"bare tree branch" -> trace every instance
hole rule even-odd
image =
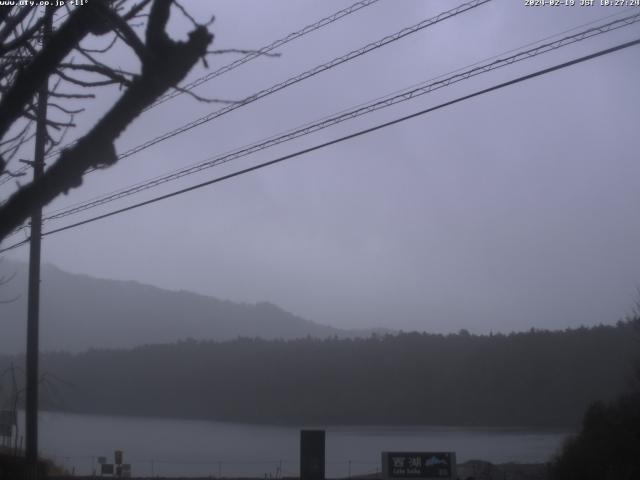
[[[49,92],[49,96],[54,97],[61,98],[74,99],[86,99],[95,98],[95,94],[85,94],[71,93],[53,92]]]
[[[80,49],[84,52],[91,53],[104,53],[110,50],[115,44],[120,37],[116,34],[115,33],[112,39],[107,45],[107,46],[101,49],[95,48],[96,49],[91,49],[80,46],[78,47],[79,51]]]
[[[94,59],[91,55],[85,54],[80,50],[93,64],[81,64],[65,63],[61,64],[61,68],[57,70],[58,75],[62,69],[80,70],[101,75],[107,77],[113,81],[109,83],[120,83],[124,85],[130,85],[132,79],[126,77],[129,76],[134,78],[135,74],[118,69],[113,68],[103,64]]]
[[[122,15],[122,20],[128,21],[134,18],[138,18],[140,13],[152,0],[144,0],[139,3],[135,5],[126,13]]]
[[[220,99],[214,98],[209,98],[201,96],[195,93],[191,90],[178,86],[174,86],[173,88],[178,91],[182,93],[186,94],[198,101],[206,103],[234,104],[242,102],[241,101]]]
[[[4,137],[8,129],[20,116],[26,104],[33,96],[57,66],[86,35],[100,29],[100,12],[108,9],[106,0],[93,0],[81,8],[75,9],[67,20],[51,37],[45,46],[36,55],[32,62],[19,72],[10,88],[0,101],[0,138]]]
[[[0,45],[0,55],[3,55],[24,45],[33,38],[33,37],[38,31],[44,23],[46,18],[47,17],[43,16],[30,27],[10,42]]]
[[[118,160],[113,143],[135,119],[169,89],[178,85],[197,62],[205,56],[213,37],[204,26],[199,26],[190,32],[186,42],[174,41],[167,34],[165,29],[168,21],[172,2],[168,0],[153,0],[147,25],[145,47],[140,74],[132,78],[131,83],[113,106],[94,126],[87,134],[61,153],[57,160],[38,180],[24,186],[12,195],[0,208],[0,241],[27,219],[36,208],[41,208],[59,195],[81,185],[84,173],[89,169],[110,166]],[[44,62],[39,55],[29,67],[40,60],[40,69],[49,71],[41,72],[43,78],[57,69],[64,57],[56,50],[50,54],[56,56],[57,62]],[[88,32],[76,24],[73,37],[75,44],[63,49],[66,56]],[[69,20],[56,34],[77,18],[78,13],[87,9],[83,8],[74,10]],[[28,105],[30,98],[23,98],[21,111]],[[104,24],[99,24],[98,32],[103,33]],[[0,135],[4,125],[0,122]],[[94,17],[89,16],[86,20],[92,21]],[[1,113],[5,98],[0,105]],[[103,8],[101,15],[107,14]],[[17,119],[17,113],[12,116]]]
[[[65,73],[60,69],[56,69],[55,74],[67,82],[82,87],[92,87],[105,86],[109,85],[118,84],[128,86],[131,82],[123,76],[112,73],[108,75],[109,79],[100,81],[82,80],[73,77]]]
[[[67,114],[72,115],[79,114],[86,110],[83,108],[73,110],[65,108],[60,105],[56,103],[50,103],[52,102],[48,103],[48,106],[51,107],[55,108]]]
[[[18,14],[11,16],[7,15],[4,25],[0,30],[0,41],[4,42],[15,30],[20,23],[30,14],[34,7],[30,6],[26,6],[23,8],[18,9]]]
[[[132,28],[119,16],[113,12],[108,12],[105,16],[107,22],[108,22],[113,26],[116,33],[125,43],[131,47],[140,59],[143,62],[146,52],[145,46]]]

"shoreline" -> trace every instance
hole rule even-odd
[[[550,463],[511,463],[494,464],[480,460],[470,460],[456,466],[456,475],[459,480],[471,478],[475,480],[550,480]],[[131,476],[130,480],[300,480],[297,476],[266,477],[231,477],[223,476],[219,477],[213,476]],[[370,474],[356,475],[349,477],[326,477],[326,480],[383,480],[379,472]],[[57,476],[48,476],[46,480],[94,480],[105,477],[88,475],[89,476],[59,475]]]
[[[550,480],[550,463],[520,463],[512,462],[496,464],[481,460],[469,460],[456,465],[456,479],[463,480],[471,478],[475,480]],[[265,474],[264,476],[192,476],[186,475],[160,476],[137,476],[127,477],[136,480],[150,480],[154,479],[175,480],[181,479],[191,480],[296,480],[300,477],[292,476],[274,476]],[[42,461],[53,474],[45,477],[49,480],[93,480],[104,477],[101,475],[75,475],[75,472],[64,472],[63,468],[44,456]],[[16,457],[5,452],[0,454],[0,473],[18,473],[23,467],[24,457]],[[380,471],[374,473],[333,477],[326,477],[326,480],[383,480]]]

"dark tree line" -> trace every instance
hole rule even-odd
[[[506,335],[475,336],[464,332],[454,335],[408,333],[367,339],[271,341],[244,339],[223,343],[186,341],[174,344],[146,346],[128,350],[95,350],[80,354],[52,353],[42,355],[42,369],[71,384],[60,384],[43,395],[44,408],[76,412],[163,416],[288,424],[425,424],[485,426],[578,426],[589,404],[596,400],[609,401],[629,386],[638,346],[634,320],[607,326],[553,332],[534,330]],[[1,365],[21,359],[2,357]]]

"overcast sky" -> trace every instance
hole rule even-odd
[[[466,328],[474,332],[559,328],[614,322],[631,312],[640,287],[640,158],[640,46],[498,91],[266,169],[44,239],[43,260],[69,271],[100,277],[138,281],[172,289],[183,289],[241,302],[269,301],[308,319],[340,327],[384,327],[445,332]],[[82,187],[50,205],[49,211],[115,190],[250,143],[605,16],[631,14],[622,7],[526,7],[523,0],[494,0],[254,103],[126,159],[113,168],[88,175]],[[198,94],[236,100],[457,5],[456,1],[382,0],[278,50],[282,57],[255,60],[198,88]],[[640,37],[640,23],[458,84],[393,107],[134,196],[48,225],[46,230],[199,182],[404,115],[553,64]],[[184,6],[201,20],[215,13],[216,48],[259,48],[354,2],[350,1],[183,1]],[[200,103],[183,95],[145,113],[116,144],[120,152],[221,107]],[[86,130],[118,93],[106,89],[88,108],[78,132]],[[179,38],[192,26],[173,12],[172,33]],[[235,54],[211,57],[209,71],[236,58]],[[126,52],[120,52],[122,65],[136,65]],[[189,78],[197,78],[208,71],[200,64]],[[26,247],[8,256],[26,260]]]

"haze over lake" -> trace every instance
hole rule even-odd
[[[105,456],[111,463],[115,449],[124,450],[124,462],[132,464],[132,475],[233,476],[254,476],[275,475],[280,465],[284,476],[299,475],[299,432],[300,428],[172,419],[86,415],[45,412],[40,414],[41,453],[78,474],[89,474],[98,456]],[[380,452],[385,450],[408,451],[444,450],[457,452],[458,463],[473,459],[481,459],[496,463],[515,462],[532,463],[547,462],[570,432],[559,430],[544,430],[437,427],[347,427],[333,426],[326,429],[326,472],[328,478],[352,475],[376,471],[380,466]]]

